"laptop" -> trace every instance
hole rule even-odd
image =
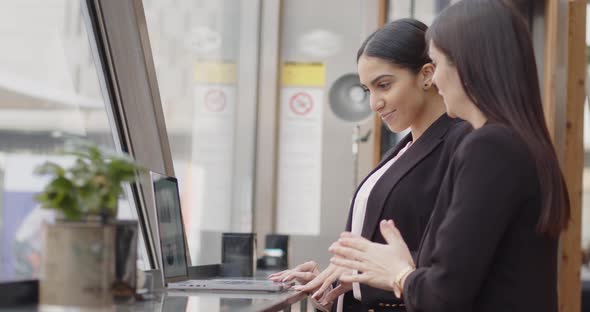
[[[260,291],[275,292],[286,289],[285,285],[266,280],[258,280],[250,278],[237,278],[193,279],[188,278],[188,265],[183,222],[178,187],[178,183],[176,178],[159,174],[154,172],[150,172],[154,203],[156,210],[158,240],[159,238],[162,279],[166,288],[170,289],[195,290],[203,289],[218,290]]]

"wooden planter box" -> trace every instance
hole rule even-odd
[[[97,222],[59,222],[45,227],[43,261],[40,282],[40,304],[45,305],[95,307],[100,307],[113,304],[116,299],[133,297],[136,287],[137,221],[115,221],[104,224]]]

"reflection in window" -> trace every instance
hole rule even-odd
[[[0,281],[38,278],[41,257],[41,238],[42,224],[52,217],[52,212],[41,208],[33,199],[34,195],[42,189],[46,180],[33,174],[33,168],[49,159],[62,164],[68,160],[52,154],[64,146],[65,137],[83,138],[114,149],[115,145],[88,37],[83,19],[79,0],[28,0],[0,1],[0,33],[3,43],[0,53]],[[134,216],[127,200],[121,200],[119,212],[125,219]]]
[[[247,76],[250,81],[256,80],[256,70],[249,71],[244,68],[255,63],[255,52],[251,59],[244,60],[243,46],[256,47],[256,32],[248,30],[257,20],[245,26],[244,12],[258,1],[200,0],[162,1],[152,0],[144,2],[145,13],[172,155],[175,174],[179,182],[180,195],[189,251],[193,265],[221,263],[221,233],[232,231],[250,232],[252,222],[252,193],[255,102],[239,95],[244,91],[241,79]]]
[[[449,5],[458,1],[459,0],[390,0],[388,4],[388,20],[392,21],[403,18],[414,18],[419,20],[429,26],[439,12]]]

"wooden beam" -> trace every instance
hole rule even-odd
[[[378,23],[378,27],[381,27],[386,24],[388,19],[389,1],[387,0],[379,0],[379,8]]]
[[[377,114],[374,114],[374,130],[373,141],[374,147],[373,160],[374,166],[377,166],[381,159],[381,147],[382,125],[381,120]],[[378,26],[381,27],[386,24],[388,19],[389,1],[387,0],[379,0]]]
[[[547,124],[552,139],[554,140],[555,130],[556,125],[555,123],[556,101],[555,97],[556,69],[557,65],[556,62],[558,30],[558,0],[546,0],[545,19],[545,46],[543,90],[543,99],[544,111]]]
[[[586,0],[569,0],[568,35],[568,68],[566,112],[565,147],[562,169],[568,186],[571,209],[571,218],[567,230],[562,234],[560,246],[559,289],[559,312],[581,312],[581,293],[580,270],[582,261],[581,246],[582,189],[582,179],[584,163],[583,131],[584,125],[583,115],[584,111],[585,86],[586,70]]]

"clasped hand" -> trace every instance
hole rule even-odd
[[[388,221],[382,220],[380,224],[380,231],[388,244],[381,244],[372,242],[362,237],[346,232],[342,233],[340,239],[329,248],[330,252],[334,255],[331,259],[331,263],[341,268],[345,268],[349,270],[356,270],[361,273],[354,275],[350,273],[346,273],[339,277],[341,282],[346,283],[359,282],[370,286],[376,288],[393,291],[393,283],[397,275],[409,266],[415,266],[410,252],[399,231],[391,220]]]
[[[329,250],[334,256],[330,259],[331,263],[325,270],[320,273],[317,263],[312,261],[304,263],[292,269],[272,274],[268,278],[276,282],[287,282],[295,280],[302,285],[292,287],[296,290],[312,293],[312,298],[318,300],[321,305],[328,305],[340,295],[352,289],[352,282],[359,282],[373,287],[391,291],[396,275],[409,266],[415,266],[412,256],[399,231],[391,220],[387,221],[383,220],[380,224],[380,231],[388,244],[374,243],[360,236],[346,232],[342,233],[340,239],[331,245]],[[332,285],[339,280],[340,284],[331,290]],[[354,270],[363,273],[353,274]]]
[[[297,266],[292,269],[279,272],[270,275],[269,279],[276,282],[287,282],[295,280],[302,285],[292,287],[297,290],[310,293],[313,292],[312,298],[318,300],[321,305],[329,305],[335,298],[351,289],[350,283],[343,283],[332,289],[331,288],[332,284],[337,281],[340,276],[349,270],[344,268],[340,268],[333,264],[329,265],[324,271],[320,272],[317,263],[310,261]]]

